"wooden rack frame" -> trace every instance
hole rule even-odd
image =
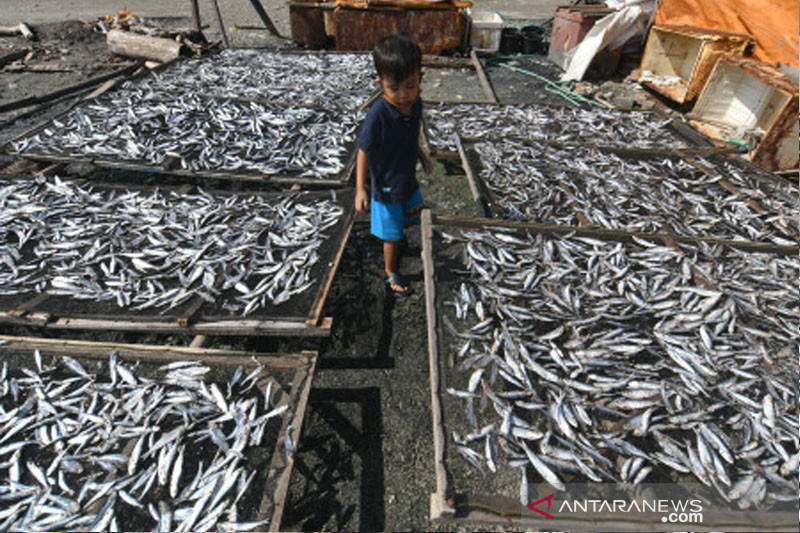
[[[435,227],[475,229],[500,228],[556,236],[570,234],[609,241],[632,242],[634,237],[641,238],[671,246],[676,242],[711,242],[737,248],[746,252],[757,252],[796,256],[800,251],[800,247],[713,239],[696,239],[665,234],[646,234],[607,230],[504,221],[471,217],[438,216],[425,209],[421,216],[421,232],[427,326],[435,463],[436,491],[431,496],[431,521],[452,524],[481,524],[527,530],[551,529],[555,523],[532,511],[527,514],[518,502],[480,493],[480,488],[457,487],[452,484],[448,468],[448,440],[445,425],[447,416],[442,399],[445,393],[444,376],[447,362],[440,349],[440,320],[438,314],[434,242],[433,231]],[[705,524],[693,524],[692,529],[699,531],[795,531],[797,526],[795,514],[781,513],[777,518],[774,513],[756,512],[748,516],[752,521],[743,520],[741,515],[734,517],[723,511],[704,512]],[[561,514],[556,522],[558,530],[595,531],[678,531],[687,526],[676,524],[672,528],[658,521],[643,522],[639,520],[626,521],[615,517],[592,519],[583,515],[571,513],[565,516]],[[710,281],[700,276],[697,283],[707,286]],[[487,512],[487,506],[495,512]]]
[[[189,359],[213,366],[252,368],[261,365],[271,372],[287,375],[291,384],[287,391],[273,378],[269,379],[278,395],[276,406],[288,405],[287,409],[283,415],[258,511],[258,520],[270,518],[269,531],[279,531],[294,460],[294,454],[286,454],[283,445],[287,433],[296,448],[299,440],[317,360],[317,352],[304,352],[288,355],[243,352],[230,350],[132,344],[107,343],[8,336],[0,336],[0,354],[29,355],[33,364],[33,350],[39,350],[42,355],[56,357],[68,355],[75,358],[107,359],[111,351],[116,351],[120,359],[150,363],[165,364],[179,360]]]
[[[341,203],[345,210],[343,217],[329,232],[335,241],[328,259],[329,267],[325,269],[316,286],[308,289],[316,293],[305,316],[268,317],[264,316],[247,318],[219,315],[202,311],[210,305],[198,297],[181,307],[176,315],[165,317],[156,313],[149,315],[131,315],[120,309],[120,314],[106,315],[91,313],[91,304],[87,304],[88,312],[77,314],[62,314],[44,311],[41,307],[52,297],[46,293],[32,294],[27,301],[4,305],[0,297],[0,324],[5,324],[57,330],[97,330],[127,332],[146,332],[160,334],[211,335],[226,336],[295,336],[324,337],[330,334],[332,318],[322,316],[322,311],[355,221],[355,214],[351,199],[352,191],[340,191]],[[225,193],[267,196],[276,196],[281,193]],[[12,175],[0,175],[4,179],[31,179],[26,176]],[[325,197],[330,193],[320,192],[309,193],[310,197]],[[118,185],[93,185],[97,189],[121,187]],[[130,189],[146,190],[150,188],[141,185],[124,187]],[[188,192],[187,188],[167,187],[161,189],[176,189],[180,192]]]
[[[480,215],[489,218],[503,216],[491,207],[498,201],[472,164],[470,157],[472,146],[477,142],[487,142],[491,139],[464,138],[456,135],[459,156]],[[652,157],[679,157],[710,177],[712,172],[697,162],[694,156],[731,156],[732,152],[728,149],[689,148],[679,149],[645,149],[593,146],[597,150],[613,153],[623,158],[644,159]],[[793,233],[790,228],[773,220],[770,224],[786,238],[800,239],[800,235]],[[735,185],[723,177],[712,187],[717,185],[732,194],[744,196]],[[750,199],[748,205],[756,213],[762,214],[770,211],[755,199]],[[758,175],[755,179],[785,185],[777,176],[767,175]],[[751,162],[732,157],[731,161],[746,167],[753,167]],[[566,183],[560,182],[560,186],[569,197],[573,196]],[[566,146],[562,144],[544,142],[558,149]],[[588,225],[589,221],[579,215],[581,225]],[[527,139],[515,139],[525,144]],[[763,174],[763,169],[757,169]]]
[[[712,143],[709,138],[681,121],[671,120],[665,127],[673,136],[687,144],[682,150],[697,150],[701,153],[738,153],[738,148],[725,147],[721,148]],[[573,106],[565,106],[550,104],[522,104],[480,101],[448,101],[426,100],[426,105],[430,106],[442,104],[447,105],[478,105],[490,107],[539,107],[549,109],[577,109]],[[580,145],[610,151],[641,150],[668,151],[676,148],[642,148],[630,149],[623,145],[604,144],[593,142],[581,142]],[[504,139],[509,137],[490,132],[485,135],[478,137],[461,136],[462,141]],[[430,153],[439,158],[453,158],[458,156],[455,152],[448,150],[437,150],[431,148]],[[423,116],[423,142],[430,146],[430,131],[427,122]],[[557,141],[544,139],[536,139],[536,141],[555,146],[571,146]],[[639,111],[643,113],[648,113],[658,120],[665,120],[667,117],[657,111]],[[626,112],[619,110],[610,110],[622,114]],[[519,140],[530,140],[520,135]],[[486,93],[489,89],[483,88]]]
[[[99,95],[91,95],[65,111],[39,125],[29,129],[6,143],[0,148],[7,152],[30,160],[54,163],[87,163],[102,168],[120,169],[151,174],[164,174],[192,178],[215,179],[262,183],[269,183],[315,187],[340,187],[346,185],[351,179],[355,168],[357,152],[356,148],[357,140],[347,144],[348,155],[343,170],[334,178],[306,178],[289,174],[268,175],[255,172],[248,173],[222,170],[205,170],[195,171],[173,168],[174,162],[169,160],[159,166],[141,162],[120,160],[112,158],[71,154],[50,154],[20,153],[12,148],[14,143],[38,133],[52,125],[53,121],[62,120],[77,107],[93,104]],[[104,91],[111,90],[126,81],[134,81],[162,72],[187,58],[180,58],[160,65],[152,70],[140,68],[134,75],[126,75],[142,65],[139,63],[100,78],[90,80],[94,85],[115,77],[113,84]],[[267,101],[257,98],[216,95],[204,95],[219,100],[227,100],[242,103],[255,103],[290,106],[291,102]],[[361,112],[380,95],[376,92],[357,109],[341,112],[354,113]],[[287,52],[291,55],[309,54],[312,52]],[[319,106],[300,106],[312,109],[324,109]],[[48,97],[35,104],[48,101]]]

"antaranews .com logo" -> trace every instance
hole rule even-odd
[[[703,522],[703,502],[697,499],[687,500],[620,500],[591,499],[575,500],[563,500],[555,512],[617,515],[621,517],[632,514],[661,514],[661,522],[673,524],[695,524]],[[555,493],[531,503],[526,507],[550,519],[556,519],[550,512]],[[538,506],[547,503],[546,511]]]

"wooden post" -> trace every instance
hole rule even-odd
[[[484,92],[492,103],[498,103],[497,97],[485,73],[483,66],[474,50],[470,50],[470,56]]]
[[[199,32],[201,31],[201,22],[199,8],[199,0],[191,0],[192,18],[194,31]]]
[[[430,210],[422,210],[421,219],[421,237],[425,292],[426,320],[428,338],[429,368],[431,387],[431,400],[434,442],[436,484],[437,486],[436,496],[445,505],[445,499],[448,495],[448,489],[445,459],[445,447],[446,439],[440,397],[441,385],[439,371],[439,364],[438,341],[436,323],[436,317],[433,245],[433,224]]]
[[[472,194],[477,206],[480,217],[489,217],[489,210],[485,200],[481,194],[478,186],[478,182],[468,158],[468,154],[464,148],[459,133],[455,134],[457,148],[461,159],[462,167],[465,171]]]
[[[266,29],[271,33],[277,37],[283,38],[279,33],[277,29],[264,9],[259,0],[250,0],[254,8],[258,14],[264,24]]]
[[[229,49],[229,43],[227,35],[219,6],[217,0],[212,0],[212,2],[222,37],[223,42],[225,47]]]
[[[121,30],[113,29],[108,32],[106,38],[109,48],[114,54],[131,57],[155,60],[164,63],[177,58],[180,54],[182,44],[173,40],[142,35],[137,34]]]

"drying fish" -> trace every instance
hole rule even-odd
[[[75,109],[39,132],[16,142],[13,147],[18,153],[64,156],[81,158],[122,160],[147,165],[158,165],[181,171],[221,171],[268,176],[290,176],[314,179],[334,179],[344,170],[357,135],[360,114],[253,102],[246,103],[189,93],[175,93],[130,87],[103,95],[92,103]]]
[[[224,412],[216,402],[195,391],[207,385],[201,380],[185,386],[157,376],[135,376],[137,385],[112,380],[103,373],[76,372],[78,362],[67,358],[39,373],[39,381],[17,380],[20,394],[14,399],[7,393],[1,396],[7,427],[23,427],[14,435],[16,451],[8,461],[0,464],[0,497],[6,502],[1,518],[3,531],[74,530],[113,531],[177,531],[250,530],[267,522],[244,522],[235,517],[254,516],[250,509],[239,503],[250,494],[249,487],[257,468],[249,435],[269,431],[273,437],[271,445],[276,446],[280,417],[262,416],[266,409],[276,413],[287,405],[263,404],[261,391],[247,391],[241,382],[230,382],[225,395],[213,382],[209,385],[227,405]],[[259,366],[251,375],[253,380],[270,380],[267,370]],[[189,371],[203,366],[188,360],[180,370]],[[54,437],[47,442],[33,437],[41,431]],[[44,390],[50,403],[48,409],[42,406]],[[37,418],[36,424],[27,423],[28,416]],[[175,371],[165,367],[161,374]]]
[[[735,500],[738,507],[766,507],[798,496],[797,466],[800,443],[798,397],[800,314],[799,257],[748,253],[705,243],[667,247],[640,238],[625,244],[569,235],[552,237],[486,229],[472,231],[450,230],[437,242],[455,277],[446,283],[443,323],[447,326],[446,345],[456,355],[455,375],[448,378],[447,395],[464,409],[467,427],[450,427],[458,454],[484,473],[524,467],[522,494],[526,494],[527,476],[537,475],[559,489],[566,480],[615,481],[633,486],[677,471],[696,478],[724,501]],[[702,271],[715,288],[696,285],[692,270]]]
[[[0,182],[0,226],[9,229],[0,234],[0,294],[45,293],[86,300],[107,301],[136,310],[152,308],[168,311],[198,296],[229,311],[245,315],[284,302],[305,291],[314,283],[310,269],[319,262],[319,248],[325,240],[325,231],[339,222],[345,211],[331,199],[296,195],[274,197],[250,195],[215,196],[202,191],[181,196],[173,193],[98,191],[56,178],[51,182]],[[120,378],[131,383],[124,367],[116,367]]]
[[[425,108],[426,137],[433,148],[453,151],[457,150],[454,138],[455,133],[468,137],[493,138],[497,139],[521,137],[533,140],[545,140],[568,143],[589,142],[603,145],[645,147],[679,147],[687,145],[675,134],[666,128],[670,120],[658,120],[652,113],[526,105],[457,104],[445,103]]]
[[[370,54],[321,54],[307,53],[299,54],[266,52],[258,50],[228,49],[212,56],[181,61],[160,72],[155,72],[143,79],[127,83],[123,88],[133,87],[154,92],[193,93],[225,97],[248,98],[298,106],[353,111],[364,105],[375,92],[373,59]]]
[[[584,225],[644,232],[671,231],[688,236],[711,236],[719,238],[773,242],[777,244],[796,244],[800,229],[797,219],[799,191],[796,186],[782,181],[760,179],[728,162],[717,166],[701,160],[709,169],[706,173],[678,157],[651,156],[647,158],[627,158],[586,146],[559,147],[536,141],[497,140],[476,143],[473,150],[480,162],[479,173],[488,190],[492,206],[503,218],[573,226]],[[718,183],[724,179],[734,185],[738,193],[731,193]],[[764,210],[756,211],[751,205],[752,200],[764,203]]]

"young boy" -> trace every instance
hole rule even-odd
[[[417,43],[405,35],[393,34],[380,40],[373,49],[373,59],[378,76],[376,80],[384,95],[370,107],[361,133],[357,160],[356,211],[364,213],[369,207],[371,212],[371,233],[383,241],[386,281],[387,286],[393,294],[405,294],[409,289],[408,282],[397,272],[404,225],[418,224],[422,201],[415,175],[416,160],[420,159],[426,173],[432,172],[432,164],[419,146],[420,121],[422,109],[420,97],[421,65],[421,52]],[[371,180],[372,201],[370,205],[366,182],[368,172]]]

